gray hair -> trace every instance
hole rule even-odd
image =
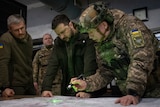
[[[12,14],[14,15],[10,15],[7,20],[7,25],[10,26],[12,24],[17,24],[21,22],[22,20],[25,24],[25,21],[23,17],[21,15],[17,14]]]

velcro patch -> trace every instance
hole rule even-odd
[[[0,49],[4,48],[3,47],[3,44],[1,42],[0,44]]]
[[[142,46],[144,46],[144,39],[140,30],[132,30],[131,33],[132,41],[134,48],[144,47]]]

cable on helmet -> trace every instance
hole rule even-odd
[[[99,2],[98,2],[91,4],[88,8],[83,11],[79,19],[79,23],[80,27],[79,28],[80,32],[85,33],[83,32],[87,32],[90,28],[95,28],[103,21],[107,21],[108,24],[112,24],[114,20],[112,14],[109,10],[107,4],[101,1]]]

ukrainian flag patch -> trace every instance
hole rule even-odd
[[[144,45],[144,39],[140,30],[134,29],[136,30],[132,30],[131,33],[132,41],[135,48],[143,47]]]
[[[4,48],[3,47],[3,44],[1,42],[0,44],[0,49]]]

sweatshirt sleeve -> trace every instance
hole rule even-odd
[[[11,55],[11,51],[10,44],[7,42],[3,40],[2,39],[1,37],[0,42],[0,87],[8,87],[9,85],[9,65],[10,67],[9,63]]]

